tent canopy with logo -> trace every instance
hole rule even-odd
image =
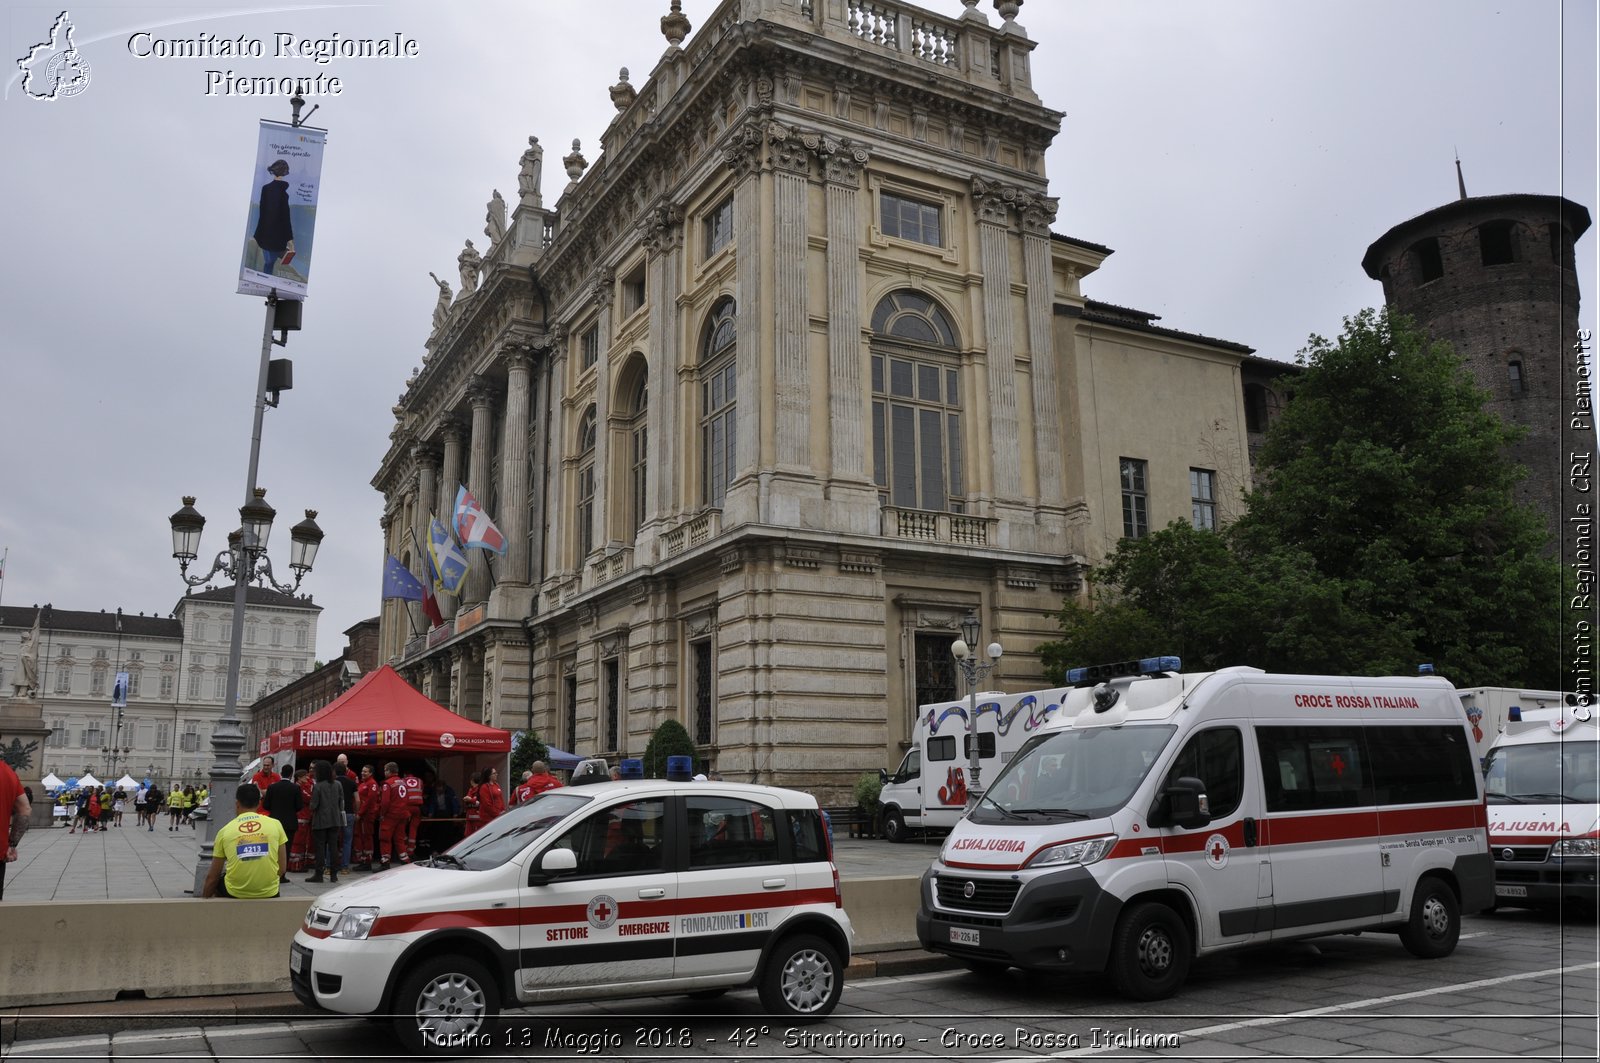
[[[473,722],[444,708],[414,689],[391,666],[385,665],[367,675],[324,708],[293,725],[272,734],[261,744],[262,755],[293,749],[300,764],[313,759],[331,759],[346,752],[353,763],[405,757],[485,756],[485,760],[501,761],[511,749],[510,732]]]

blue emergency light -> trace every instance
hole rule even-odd
[[[623,779],[644,779],[643,760],[638,758],[624,758],[620,764],[620,774]]]
[[[1181,671],[1181,659],[1176,656],[1160,656],[1137,660],[1069,669],[1066,674],[1067,683],[1071,685],[1086,685],[1121,677],[1150,675]]]
[[[1419,676],[1428,676],[1436,674],[1434,665],[1430,662],[1418,663],[1417,672]]]
[[[1522,722],[1522,710],[1520,705],[1513,705],[1509,707],[1507,717],[1508,722]]]

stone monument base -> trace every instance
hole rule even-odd
[[[32,822],[34,827],[49,827],[52,821],[52,805],[41,783],[44,747],[51,730],[43,724],[43,701],[37,698],[27,699],[13,696],[0,703],[0,753],[11,766],[25,787],[31,788],[34,797]]]

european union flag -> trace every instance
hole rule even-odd
[[[467,557],[451,537],[445,525],[430,513],[429,551],[433,564],[437,588],[444,593],[457,594],[464,580],[468,565]]]
[[[384,569],[382,599],[403,599],[421,602],[424,597],[424,589],[422,583],[402,565],[400,561],[392,555],[388,555]]]

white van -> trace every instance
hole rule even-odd
[[[411,1051],[462,1054],[477,1049],[527,1047],[526,1030],[496,1031],[500,1007],[676,993],[713,997],[734,988],[755,985],[765,1009],[789,1022],[816,1020],[831,1013],[840,996],[853,934],[817,801],[805,793],[765,786],[653,780],[614,782],[546,790],[424,864],[405,865],[322,895],[309,911],[291,947],[290,974],[294,993],[306,1005],[339,1013],[393,1018],[395,1031]]]
[[[1475,688],[1459,688],[1457,693],[1468,721],[1482,767],[1492,745],[1505,729],[1511,709],[1515,707],[1520,712],[1562,706],[1564,695],[1558,691],[1500,687],[1479,687]]]
[[[880,769],[881,830],[890,842],[904,842],[912,829],[949,829],[964,813],[969,793],[970,741],[968,730],[969,701],[963,700],[921,706],[912,745],[893,775]],[[977,694],[977,733],[981,779],[991,781],[1024,743],[1054,716],[1068,687],[1013,694],[986,692]]]
[[[1600,728],[1590,707],[1511,708],[1504,730],[1488,752],[1485,782],[1489,816],[1489,841],[1494,860],[1494,889],[1496,904],[1506,906],[1542,906],[1577,901],[1593,908],[1600,899],[1600,758]]]
[[[1127,677],[1127,664],[1068,673],[1086,684],[1070,692],[1055,720],[1015,755],[972,811],[954,828],[924,880],[916,928],[923,947],[961,958],[977,970],[1107,971],[1120,993],[1145,1001],[1169,996],[1183,983],[1194,956],[1265,942],[1358,930],[1392,930],[1414,955],[1437,958],[1455,949],[1462,912],[1487,908],[1494,900],[1483,791],[1463,713],[1451,684],[1441,679],[1273,675],[1245,667],[1191,675],[1165,671]]]

